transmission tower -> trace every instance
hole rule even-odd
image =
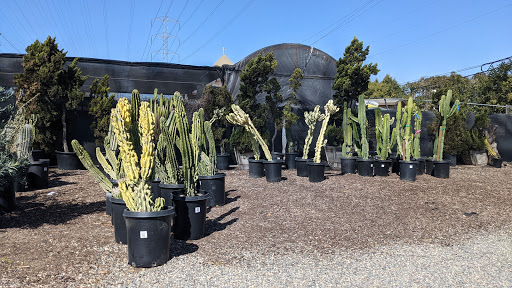
[[[169,37],[178,41],[178,49],[181,44],[180,40],[177,36],[180,30],[180,24],[178,20],[169,17],[166,15],[161,17],[153,18],[153,22],[156,21],[162,21],[163,31],[161,34],[157,34],[153,35],[152,42],[156,38],[162,38],[162,44],[161,49],[156,51],[152,52],[151,61],[153,61],[153,54],[162,54],[162,60],[164,63],[168,63],[169,55],[170,54],[176,55],[180,62],[180,55],[176,51],[178,50],[173,51],[169,51],[169,44]],[[173,27],[169,33],[169,22],[176,23]],[[172,34],[175,26],[178,26],[178,30],[176,34]]]

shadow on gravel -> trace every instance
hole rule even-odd
[[[226,200],[226,204],[233,203],[231,202],[236,202],[240,197],[240,195],[237,196],[232,198],[228,198],[227,196]]]
[[[62,224],[74,219],[83,215],[94,213],[105,210],[105,202],[101,201],[89,203],[82,203],[78,204],[74,203],[69,203],[47,204],[36,202],[22,203],[26,200],[23,196],[18,198],[18,207],[14,212],[0,216],[0,229],[11,228],[37,228],[45,224],[56,225]]]
[[[192,243],[188,243],[184,240],[180,240],[172,239],[171,241],[170,248],[170,252],[169,259],[196,252],[198,249],[198,245]]]
[[[219,216],[214,219],[207,219],[205,230],[205,236],[211,235],[212,233],[224,230],[227,227],[238,221],[238,218],[234,218],[224,223],[221,223],[222,220],[233,213],[237,211],[240,207],[234,207],[225,213]]]

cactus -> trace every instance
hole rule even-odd
[[[135,88],[132,92],[129,114],[131,118],[130,123],[130,132],[133,146],[136,153],[139,158],[141,154],[141,148],[140,137],[137,122],[139,118],[139,112],[141,103],[139,91]]]
[[[17,155],[18,159],[28,159],[31,161],[33,160],[32,155],[32,146],[34,137],[33,126],[29,124],[24,124],[21,128],[17,138],[17,142],[16,146],[17,150]]]
[[[213,132],[211,125],[211,122],[207,121],[204,124],[204,133],[206,137],[206,139],[208,143],[208,157],[210,164],[207,170],[206,169],[206,174],[199,173],[199,175],[209,175],[211,176],[216,174],[216,169],[217,155],[215,146],[215,142]]]
[[[453,115],[459,108],[459,100],[456,100],[453,106],[450,108],[450,104],[452,96],[452,91],[448,89],[447,95],[442,95],[441,99],[439,102],[439,112],[441,117],[443,117],[442,122],[439,128],[439,132],[436,137],[434,144],[434,156],[436,160],[442,160],[443,156],[444,136],[446,132],[446,127],[447,119]]]
[[[324,105],[325,112],[325,116],[323,120],[320,132],[317,141],[315,149],[315,155],[313,161],[316,163],[320,163],[321,159],[321,151],[322,147],[326,145],[327,141],[327,139],[324,140],[325,133],[331,115],[339,111],[339,108],[333,104],[333,100],[329,100],[325,106]]]
[[[351,119],[351,109],[347,107],[347,103],[344,103],[343,118],[342,129],[343,131],[344,141],[342,145],[342,157],[352,157],[352,153],[354,149],[353,144],[353,135],[354,137],[352,126],[353,123]]]
[[[413,157],[417,159],[421,157],[420,142],[422,115],[422,113],[420,109],[416,105],[416,109],[414,117],[415,117],[414,130],[415,130],[413,144]]]
[[[150,108],[153,113],[155,117],[155,142],[159,139],[161,132],[162,127],[161,118],[168,119],[172,109],[171,101],[162,94],[158,95],[158,89],[154,88],[154,98],[150,100]]]
[[[402,123],[406,123],[401,125],[399,132],[400,137],[397,136],[397,141],[398,149],[403,160],[410,161],[411,159],[413,143],[413,136],[412,131],[410,126],[411,122],[412,113],[415,108],[412,97],[409,97],[406,107],[402,108],[401,111],[402,115],[401,116]],[[397,120],[399,115],[397,110]]]
[[[112,192],[113,188],[112,184],[105,176],[94,164],[91,159],[89,155],[79,143],[75,138],[71,143],[74,151],[84,166],[89,172],[93,178],[100,186],[105,192]]]
[[[316,105],[316,106],[313,111],[308,112],[308,111],[304,112],[305,121],[309,128],[308,129],[308,133],[305,139],[305,142],[303,152],[303,159],[307,159],[308,157],[309,149],[312,142],[315,126],[316,128],[316,122],[323,121],[325,117],[325,114],[320,113],[320,105]]]
[[[402,135],[404,130],[405,124],[405,117],[402,117],[402,104],[400,101],[397,106],[396,119],[396,123],[395,127],[392,132],[391,145],[389,146],[393,147],[396,143],[397,147],[397,156],[401,156],[404,154],[403,151],[403,146]]]
[[[390,115],[386,114],[382,117],[380,109],[375,109],[375,120],[377,147],[377,154],[382,160],[386,160],[391,152],[391,143],[390,126],[394,123],[394,118],[390,119]]]
[[[253,124],[248,114],[246,114],[237,104],[232,104],[231,107],[233,112],[229,113],[226,118],[229,122],[235,125],[239,125],[244,126],[246,130],[252,134],[254,139],[258,142],[264,152],[265,156],[268,161],[272,161],[272,157],[267,145]],[[253,141],[253,149],[255,152],[255,146]],[[255,157],[256,159],[256,152]]]
[[[153,142],[154,132],[154,116],[149,107],[149,103],[145,102],[141,104],[138,112],[139,118],[134,118],[130,112],[136,104],[133,104],[136,100],[132,99],[132,108],[130,110],[127,98],[121,98],[111,116],[120,152],[120,157],[124,164],[123,166],[125,177],[119,180],[119,190],[122,197],[130,211],[144,212],[157,211],[161,210],[164,204],[164,198],[157,198],[153,204],[151,197],[151,190],[149,185],[151,180],[152,172],[154,161],[154,146]],[[133,121],[138,124],[137,129],[140,133],[141,154],[140,159],[135,151],[133,140]]]
[[[179,167],[176,157],[176,143],[177,139],[176,134],[177,129],[176,122],[177,120],[173,111],[166,120],[161,116],[160,123],[162,124],[162,128],[157,145],[157,156],[155,160],[155,169],[156,177],[166,184],[178,184],[181,179]]]
[[[369,146],[367,138],[367,128],[368,122],[366,116],[366,105],[364,101],[364,98],[361,94],[359,97],[358,108],[358,114],[356,119],[353,115],[350,117],[352,121],[359,124],[361,138],[360,141],[360,151],[361,155],[360,155],[362,159],[368,159],[369,157]]]

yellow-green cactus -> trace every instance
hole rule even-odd
[[[308,126],[308,133],[305,139],[305,142],[303,152],[303,159],[307,159],[308,158],[309,148],[312,142],[315,127],[317,122],[321,121],[325,118],[325,114],[320,113],[320,105],[317,105],[314,109],[313,111],[308,111],[304,112],[305,121]]]
[[[130,132],[131,116],[129,111],[130,107],[126,98],[121,98],[112,114],[112,121],[118,142],[121,158],[124,164],[125,177],[119,180],[119,188],[122,198],[126,202],[127,208],[131,211],[144,212],[157,211],[161,210],[164,204],[164,199],[160,198],[156,199],[154,204],[151,197],[150,183],[154,160],[154,145],[153,141],[155,123],[154,116],[149,107],[149,103],[145,102],[141,103],[138,113],[138,128],[140,132],[141,154],[140,161],[138,158],[133,145]]]
[[[321,151],[322,147],[326,145],[327,141],[327,139],[324,140],[325,132],[331,115],[339,111],[339,108],[335,105],[333,104],[333,100],[329,100],[327,104],[324,106],[325,112],[325,116],[323,120],[322,125],[317,141],[315,149],[315,155],[313,160],[316,164],[321,162]]]

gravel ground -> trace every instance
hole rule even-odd
[[[207,213],[206,237],[195,241],[172,241],[170,261],[163,266],[149,269],[132,268],[127,263],[127,246],[115,243],[109,216],[104,213],[104,194],[86,171],[50,171],[51,182],[48,189],[17,193],[19,210],[0,217],[0,287],[191,287],[206,286],[217,287],[362,286],[445,286],[512,287],[512,222],[512,168],[509,164],[501,169],[488,167],[458,166],[450,170],[450,179],[438,179],[425,175],[419,175],[416,182],[400,181],[397,175],[370,178],[353,175],[341,175],[336,171],[327,172],[328,179],[320,183],[310,183],[307,178],[296,177],[295,171],[283,171],[284,181],[270,184],[263,179],[251,179],[243,169],[226,171],[227,205],[213,208]]]

